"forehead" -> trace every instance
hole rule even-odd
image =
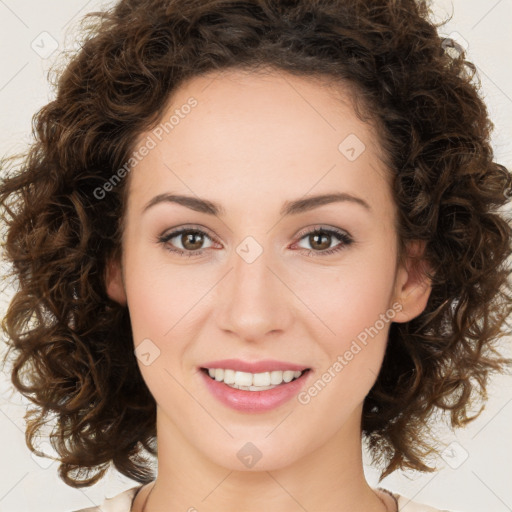
[[[142,203],[163,192],[185,193],[211,199],[227,205],[238,197],[244,200],[237,206],[248,209],[252,197],[255,201],[276,198],[276,210],[287,199],[333,191],[355,193],[379,207],[388,209],[391,199],[382,153],[374,128],[357,117],[354,111],[350,91],[339,84],[335,87],[313,78],[298,77],[285,73],[267,74],[232,70],[194,77],[175,90],[164,109],[159,124],[139,137],[136,150],[145,145],[151,148],[130,174],[130,201],[142,207]]]

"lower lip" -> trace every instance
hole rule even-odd
[[[203,369],[199,371],[209,391],[222,403],[238,411],[255,413],[268,411],[278,407],[298,394],[305,384],[311,371],[306,371],[298,378],[288,383],[281,384],[270,390],[258,391],[254,391],[240,390],[229,386],[220,381],[212,379]]]

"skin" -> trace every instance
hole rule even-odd
[[[144,380],[157,402],[158,475],[144,511],[243,511],[290,512],[301,511],[374,512],[394,509],[391,500],[368,486],[363,473],[360,428],[363,401],[376,379],[382,361],[391,321],[306,405],[294,399],[267,413],[236,412],[212,398],[196,368],[209,360],[233,357],[248,360],[277,359],[312,367],[309,383],[315,382],[345,352],[364,329],[375,325],[381,314],[394,310],[394,322],[406,322],[423,312],[431,289],[429,281],[409,257],[404,267],[397,264],[396,211],[376,132],[356,117],[348,94],[340,84],[337,91],[312,79],[295,77],[281,72],[265,74],[232,70],[191,79],[175,91],[162,118],[166,120],[192,96],[199,102],[130,172],[121,261],[110,261],[106,279],[109,296],[129,308],[135,347],[146,339],[161,352],[148,366],[138,361]],[[365,200],[371,209],[349,201],[326,204],[307,212],[283,217],[278,213],[285,201],[331,192],[346,192]],[[170,202],[161,202],[142,212],[146,204],[157,195],[170,192],[195,196],[222,204],[226,214],[213,217]],[[316,227],[337,228],[350,234],[353,241],[338,252],[324,257],[320,252],[345,243],[333,235],[322,244],[302,234]],[[182,226],[203,229],[208,235],[191,243],[183,235],[161,244],[158,237]],[[366,149],[352,162],[337,147],[349,134],[356,134]],[[251,468],[244,467],[236,453],[250,440],[261,453],[261,459]],[[249,264],[235,249],[250,235],[264,252]],[[202,255],[188,258],[169,251],[169,246],[184,250],[205,249]],[[152,484],[146,485],[137,497],[132,510],[140,512]],[[409,247],[411,256],[420,255],[424,246],[413,241]],[[139,137],[138,149],[152,132],[148,131]]]

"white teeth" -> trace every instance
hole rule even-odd
[[[302,372],[289,370],[283,371],[275,371],[252,374],[252,373],[237,371],[231,369],[211,368],[207,370],[211,377],[218,381],[222,381],[226,384],[239,389],[258,391],[270,389],[285,382],[287,383],[301,376]]]
[[[253,374],[245,372],[237,371],[235,373],[235,381],[234,383],[239,386],[249,386],[253,385]]]
[[[224,380],[223,378],[224,383],[229,384],[234,384],[235,382],[235,376],[236,372],[233,370],[229,369],[225,369],[224,372]]]

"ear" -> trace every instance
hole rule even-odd
[[[405,265],[401,263],[398,269],[395,284],[395,294],[394,298],[401,306],[401,308],[394,317],[393,321],[398,322],[406,322],[420,315],[424,310],[427,304],[431,292],[432,286],[431,279],[427,276],[427,272],[432,270],[424,258],[424,254],[426,243],[424,240],[412,240],[407,247],[407,253]]]
[[[121,264],[118,258],[112,258],[107,261],[105,276],[105,280],[107,295],[113,300],[122,305],[127,305],[127,299],[123,279]]]

